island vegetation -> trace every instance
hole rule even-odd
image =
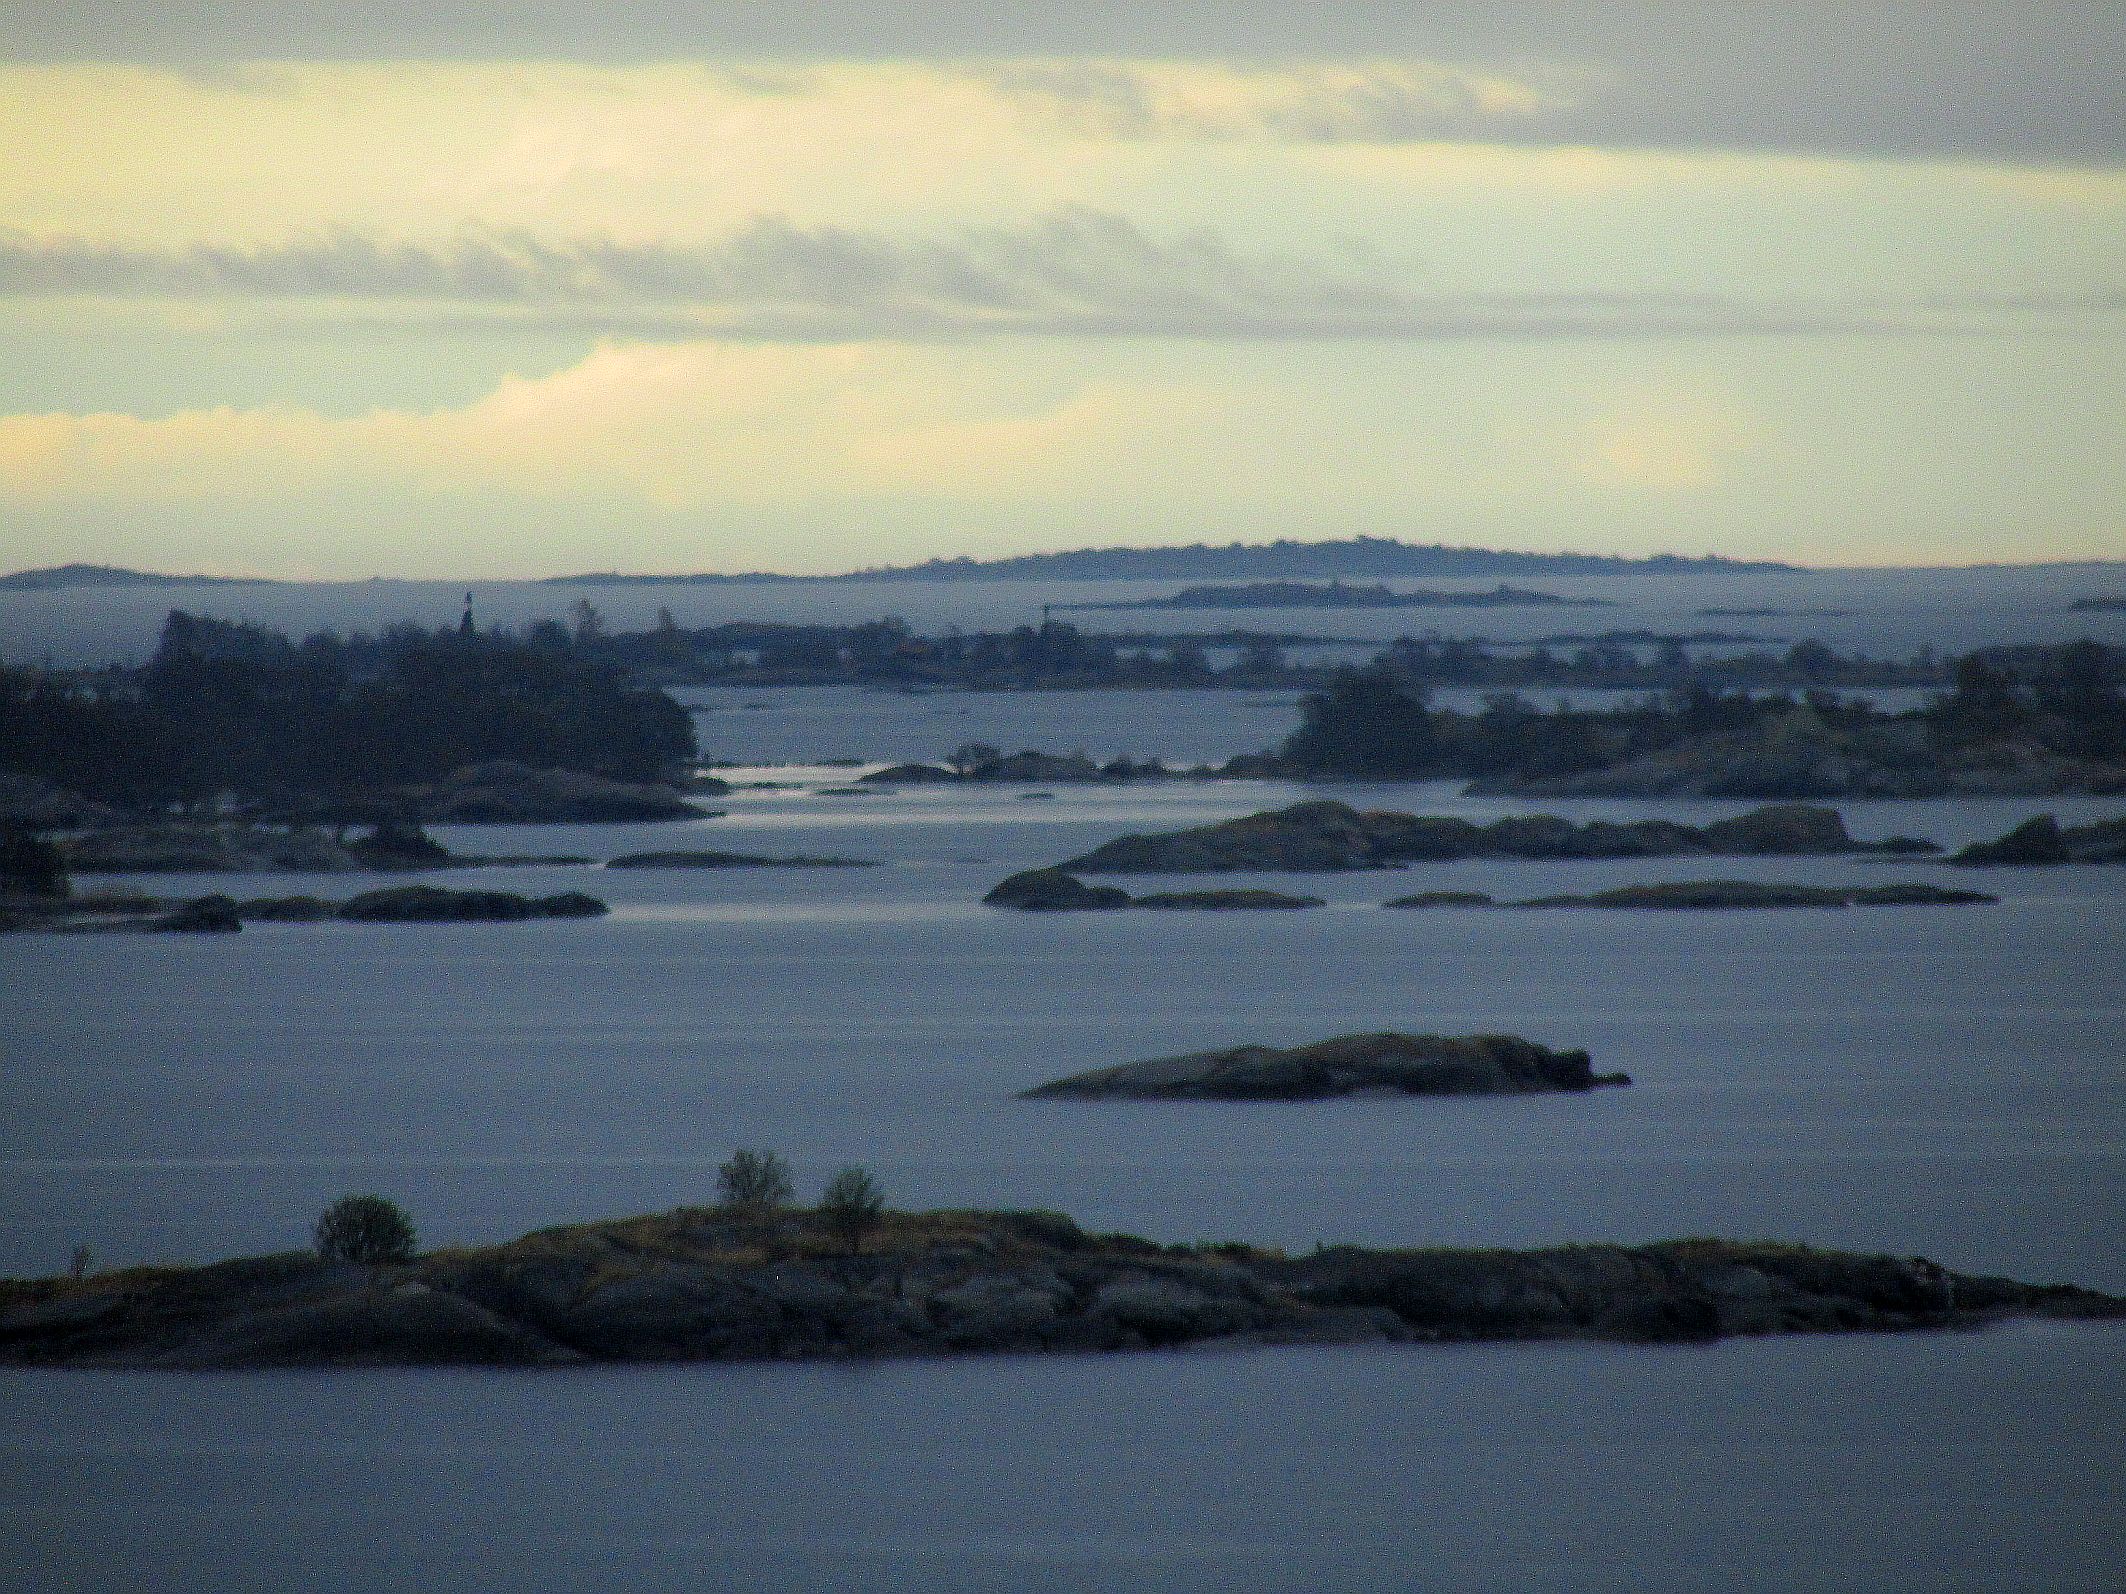
[[[22,670],[0,670],[0,756],[8,768],[103,803],[139,811],[213,803],[225,794],[287,806],[320,806],[356,817],[402,816],[409,801],[425,817],[479,817],[451,801],[455,773],[556,769],[630,784],[669,778],[695,752],[689,715],[663,693],[631,685],[617,669],[579,656],[558,626],[553,636],[398,627],[378,637],[315,635],[298,644],[267,628],[172,613],[148,665],[65,676]],[[668,791],[665,818],[694,813]],[[466,785],[478,805],[478,774]],[[437,800],[422,811],[420,793]]]
[[[1798,700],[1714,691],[1701,681],[1684,691],[1609,708],[1540,708],[1509,694],[1474,714],[1430,705],[1424,679],[1385,660],[1368,669],[1349,669],[1303,703],[1301,725],[1279,751],[1281,764],[1300,776],[1378,779],[1470,778],[1480,791],[1578,796],[1871,797],[2126,791],[2126,651],[2087,641],[2057,647],[1986,648],[1955,661],[1952,688],[1923,707],[1897,714],[1816,690]]]

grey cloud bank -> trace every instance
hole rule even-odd
[[[948,0],[891,9],[839,0],[801,7],[674,1],[617,8],[536,0],[285,0],[239,7],[203,0],[176,0],[151,8],[100,0],[58,6],[0,0],[0,38],[14,60],[130,60],[208,67],[233,61],[407,59],[731,60],[1128,58],[1403,63],[1338,100],[1315,94],[1264,119],[1262,135],[1295,138],[1429,138],[1466,136],[1479,124],[1495,140],[1633,147],[1720,148],[2108,165],[2126,161],[2126,8],[2103,0],[1893,0],[1697,5],[1582,1],[1545,6],[1358,0],[1332,7],[1273,6],[1265,0],[1090,8]],[[1553,92],[1526,115],[1480,114],[1456,97],[1454,72],[1425,62],[1496,72]],[[1084,78],[1077,114],[1111,118],[1134,103],[1125,68]],[[1139,135],[1191,133],[1186,119],[1138,118]]]

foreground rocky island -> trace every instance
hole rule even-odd
[[[1240,1244],[1172,1247],[1125,1235],[1089,1235],[1060,1214],[1029,1212],[887,1213],[855,1252],[814,1212],[680,1211],[538,1232],[504,1245],[441,1251],[399,1263],[364,1265],[293,1252],[187,1268],[141,1268],[84,1278],[0,1281],[0,1362],[50,1366],[189,1368],[463,1364],[540,1367],[580,1363],[829,1359],[1280,1345],[1583,1339],[1697,1343],[1735,1335],[1901,1331],[1975,1326],[2011,1316],[2112,1320],[2126,1315],[2126,1299],[2080,1288],[1953,1273],[1925,1260],[1705,1239],[1637,1246],[1591,1245],[1527,1251],[1322,1249],[1301,1258]]]
[[[1340,801],[1317,800],[1177,832],[1125,835],[1056,867],[1086,873],[1189,873],[1243,871],[1338,871],[1392,868],[1411,862],[1485,858],[1570,859],[1699,856],[1930,854],[1940,850],[1931,842],[1900,836],[1873,843],[1851,837],[1836,810],[1804,804],[1776,804],[1700,827],[1667,820],[1573,822],[1550,815],[1511,816],[1484,826],[1455,816],[1421,816],[1391,811],[1360,811]]]
[[[1027,1099],[1287,1101],[1362,1096],[1433,1095],[1511,1095],[1629,1085],[1625,1073],[1595,1074],[1585,1050],[1556,1050],[1512,1035],[1451,1037],[1380,1032],[1345,1036],[1285,1049],[1251,1045],[1117,1065],[1069,1076],[1023,1092]]]

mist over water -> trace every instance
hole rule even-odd
[[[1520,1245],[1710,1233],[1929,1255],[1955,1268],[2126,1289],[2126,869],[1958,871],[1923,859],[1471,861],[1368,874],[1248,877],[1330,898],[1315,913],[1018,915],[979,905],[995,880],[1129,831],[1199,823],[1315,796],[1483,820],[1532,806],[1433,786],[1164,785],[823,795],[854,772],[802,760],[936,758],[964,740],[1199,761],[1274,743],[1297,718],[1289,693],[896,695],[749,690],[688,693],[708,753],[759,764],[712,818],[665,826],[437,827],[454,851],[612,856],[652,848],[849,854],[881,868],[810,871],[518,870],[446,882],[592,892],[614,904],[606,921],[449,926],[249,925],[241,936],[0,938],[0,1273],[55,1272],[82,1242],[107,1266],[297,1247],[332,1196],[375,1188],[406,1205],[433,1246],[711,1198],[715,1166],[738,1144],[781,1149],[807,1195],[844,1162],[870,1165],[897,1206],[1035,1206],[1164,1240]],[[2103,1589],[2122,1560],[2120,1330],[2027,1325],[1976,1335],[1730,1344],[1703,1350],[1523,1346],[1015,1360],[866,1367],[684,1367],[543,1374],[0,1375],[0,1492],[15,1526],[0,1576],[23,1588],[988,1588]],[[1169,1052],[1379,1029],[1510,1032],[1590,1051],[1634,1086],[1580,1097],[1252,1105],[1017,1102],[1015,1092],[1061,1073]],[[2088,580],[2009,574],[1962,610],[1925,576],[1775,578],[1875,605],[1852,621],[1713,621],[1889,650],[2090,634],[2117,640],[2121,616],[2063,613]],[[1481,890],[1504,898],[1711,875],[1834,885],[1922,879],[1998,892],[1998,906],[1721,913],[1388,913],[1378,903],[1415,890]],[[292,626],[353,623],[353,609],[270,610],[297,588],[72,600],[82,655],[150,647],[164,601]],[[2049,810],[2071,823],[2120,813],[2117,799],[1841,804],[1856,835],[1922,834],[1953,848]],[[954,586],[887,595],[811,585],[761,591],[931,625],[1012,620]],[[1442,612],[1446,630],[1593,629],[1647,623],[1638,610]],[[346,895],[369,881],[261,876],[98,880],[157,891]],[[737,617],[686,612],[713,587],[598,596],[614,624]],[[1557,801],[1567,817],[1716,819],[1750,804]],[[1432,622],[1420,611],[1242,618],[1299,628]],[[0,600],[0,656],[22,656],[26,604]],[[399,585],[360,624],[410,614]]]

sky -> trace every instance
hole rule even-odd
[[[1523,549],[1724,554],[1830,566],[2126,558],[2126,5],[1975,0],[1822,4],[1148,3],[1134,6],[653,0],[623,8],[528,0],[0,1],[0,569],[82,560],[175,571],[305,578],[538,576],[573,571],[826,570],[1079,546],[1373,535]]]

